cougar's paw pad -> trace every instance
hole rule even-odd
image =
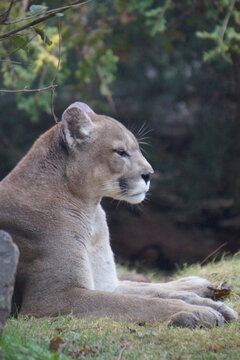
[[[210,308],[204,308],[204,306],[201,310],[197,310],[192,312],[181,311],[177,313],[172,316],[171,317],[169,321],[169,326],[174,326],[191,328],[192,329],[198,327],[202,327],[211,328],[215,326],[222,326],[224,322],[224,317],[218,312]]]
[[[219,312],[223,315],[226,321],[234,321],[238,320],[238,313],[234,310],[229,307],[225,304],[221,302],[217,302],[217,303],[219,306],[220,307],[216,310]]]
[[[168,326],[179,327],[185,327],[193,329],[194,328],[198,326],[199,322],[199,321],[198,317],[194,314],[189,312],[182,311],[177,313],[172,316],[171,317],[169,321]]]

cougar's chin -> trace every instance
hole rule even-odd
[[[130,194],[132,195],[119,193],[112,194],[114,193],[106,195],[106,197],[108,197],[112,198],[116,200],[123,201],[125,201],[131,204],[136,204],[141,203],[145,198],[146,194],[145,190],[144,192],[136,193]]]
[[[144,192],[137,193],[130,195],[127,196],[124,200],[128,202],[128,203],[135,204],[141,203],[145,198],[146,194],[145,190]]]
[[[125,201],[132,204],[138,204],[142,202],[145,198],[150,186],[150,181],[146,182],[141,179],[138,181],[132,181],[125,178],[120,178],[118,182],[117,188],[115,183],[113,187],[111,184],[106,187],[108,191],[105,194],[106,197],[110,197],[117,200],[124,201]]]

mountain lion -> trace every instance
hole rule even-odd
[[[10,233],[20,250],[20,260],[18,268],[13,302],[19,306],[21,314],[31,314],[38,317],[62,314],[71,314],[81,317],[98,317],[107,316],[116,319],[128,319],[133,321],[148,322],[169,319],[171,324],[175,325],[193,327],[200,325],[209,327],[223,324],[225,320],[237,319],[237,313],[221,302],[216,302],[208,298],[211,294],[211,285],[207,280],[197,277],[189,277],[163,284],[130,282],[118,280],[112,251],[110,245],[108,228],[104,211],[101,206],[101,199],[105,196],[135,204],[143,201],[150,185],[150,179],[153,169],[141,153],[137,140],[122,124],[112,118],[94,113],[87,105],[76,101],[63,112],[62,120],[39,138],[27,154],[14,169],[0,184],[0,228]]]

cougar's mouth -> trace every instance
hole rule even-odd
[[[130,202],[128,203],[136,204],[140,203],[144,200],[146,195],[146,191],[141,191],[143,192],[137,192],[139,193],[132,194],[128,196],[127,197],[126,201]]]
[[[146,195],[146,191],[144,191],[130,195],[130,197],[136,197],[144,194],[145,195]]]
[[[149,188],[149,183],[148,185],[140,186],[139,185],[135,187],[135,191],[134,193],[134,189],[129,189],[129,185],[127,180],[126,178],[122,178],[120,179],[119,180],[119,186],[123,200],[124,200],[130,203],[135,204],[142,202],[145,198],[147,192]]]

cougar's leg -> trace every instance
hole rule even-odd
[[[26,298],[21,310],[22,314],[30,314],[38,317],[47,316],[52,316],[72,314],[78,317],[92,317],[96,318],[105,317],[109,317],[118,320],[127,320],[141,322],[149,322],[171,319],[171,324],[179,326],[183,326],[194,327],[200,325],[210,327],[223,324],[224,320],[223,316],[218,312],[209,307],[191,305],[181,300],[171,299],[163,299],[147,298],[139,296],[128,296],[78,288],[71,288],[71,289],[53,294],[49,294],[40,300],[34,302],[29,298],[31,304],[28,308],[28,301]],[[176,315],[180,313],[181,317]]]
[[[207,297],[212,296],[213,292],[212,288],[214,287],[209,280],[195,276],[190,277],[186,277],[176,280],[164,283],[145,283],[129,281],[125,280],[119,282],[119,286],[117,290],[120,293],[129,293],[129,291],[137,291],[136,288],[141,292],[142,291],[146,293],[146,296],[150,292],[156,289],[159,291],[189,291],[193,292],[202,297]]]
[[[179,281],[167,283],[160,284],[157,283],[153,284],[132,282],[130,281],[121,281],[119,286],[115,292],[121,294],[136,295],[166,299],[180,299],[184,301],[189,304],[195,305],[206,306],[210,307],[219,312],[224,316],[225,320],[234,320],[238,319],[238,314],[234,310],[230,308],[222,302],[216,301],[206,298],[202,297],[198,295],[193,291],[181,290],[181,288],[191,289],[191,285],[196,287],[196,281],[203,285],[203,282],[211,284],[207,280],[199,278],[185,278],[184,281]]]

